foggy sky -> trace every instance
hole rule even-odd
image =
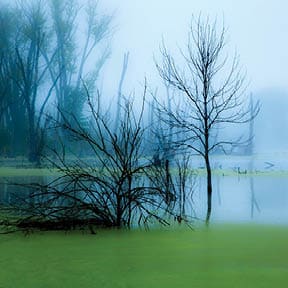
[[[130,56],[126,79],[123,86],[123,93],[126,95],[134,91],[142,93],[143,89],[144,77],[147,77],[148,84],[151,89],[155,89],[161,85],[161,80],[155,67],[155,59],[159,61],[159,48],[163,38],[168,49],[174,51],[179,47],[184,48],[187,41],[187,35],[192,15],[197,17],[201,11],[203,16],[209,15],[211,19],[218,18],[220,22],[224,19],[229,44],[227,48],[232,58],[235,48],[240,57],[240,63],[247,72],[247,79],[250,83],[247,89],[247,96],[252,92],[261,102],[261,110],[256,120],[255,127],[255,138],[261,145],[256,150],[276,149],[279,145],[288,152],[288,130],[278,132],[278,128],[288,125],[288,119],[285,115],[288,102],[288,0],[244,0],[240,1],[232,0],[98,0],[100,16],[104,14],[114,15],[112,24],[113,28],[113,37],[111,47],[112,55],[104,66],[98,86],[105,96],[105,99],[115,99],[122,66],[123,54],[129,50]],[[10,0],[0,0],[0,3],[10,3]],[[80,37],[77,44],[82,45]],[[262,131],[261,127],[265,127],[265,132]],[[272,102],[275,108],[271,109]],[[79,0],[85,2],[91,0]],[[94,65],[93,60],[90,65]]]
[[[287,74],[288,54],[288,1],[284,0],[265,1],[257,0],[244,0],[240,1],[224,0],[204,0],[198,1],[186,0],[100,0],[101,11],[109,14],[114,13],[114,21],[115,33],[113,39],[111,60],[106,64],[105,76],[110,75],[110,79],[105,79],[106,86],[116,86],[120,73],[123,53],[130,50],[130,59],[127,77],[129,80],[126,84],[127,90],[131,89],[141,83],[146,75],[149,82],[154,82],[157,75],[153,58],[157,56],[162,37],[169,48],[183,47],[187,38],[188,29],[192,14],[196,16],[200,13],[221,19],[224,17],[225,25],[228,29],[227,34],[232,55],[235,48],[240,56],[240,62],[247,71],[247,77],[250,82],[249,90],[256,91],[268,87],[279,87],[288,88]]]

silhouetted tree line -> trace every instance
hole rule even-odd
[[[47,114],[51,114],[61,122],[61,114],[53,115],[51,106],[58,107],[63,112],[67,111],[72,112],[76,118],[84,120],[82,113],[85,100],[84,92],[81,86],[81,79],[85,80],[92,90],[100,70],[108,56],[110,52],[108,44],[103,50],[100,45],[103,40],[109,38],[111,17],[98,15],[97,5],[90,2],[83,8],[77,1],[58,0],[17,1],[14,5],[1,5],[0,14],[1,29],[0,34],[0,154],[2,155],[14,157],[20,155],[25,155],[32,163],[39,163],[45,140],[45,129],[49,123],[47,121]],[[88,73],[85,64],[92,55],[98,57],[93,70]],[[85,27],[81,27],[81,33],[78,20],[80,16],[85,18]],[[77,37],[81,37],[81,41],[77,41]]]

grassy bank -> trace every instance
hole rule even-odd
[[[254,287],[285,287],[288,281],[288,230],[284,228],[275,228],[243,226],[212,229],[193,232],[189,230],[160,231],[140,232],[99,231],[95,237],[91,235],[55,233],[33,234],[25,237],[21,234],[15,234],[0,236],[0,287],[10,288],[59,287],[151,287],[159,288],[180,287]]]
[[[59,176],[59,173],[57,169],[39,168],[24,168],[6,167],[2,166],[4,167],[0,167],[0,177],[29,177],[40,176],[38,177],[45,176]],[[237,171],[224,169],[214,169],[212,171],[214,176],[228,176],[232,177],[239,176],[244,177],[259,176],[265,177],[269,176],[276,177],[288,177],[288,170],[270,171],[256,171],[248,172],[240,174]],[[202,176],[206,175],[206,169],[194,169],[192,170],[195,176]],[[177,169],[172,169],[170,173],[178,173]]]
[[[59,174],[56,169],[52,170],[53,169],[43,168],[23,168],[5,167],[0,167],[0,177],[31,177],[51,176],[55,176],[59,175]]]

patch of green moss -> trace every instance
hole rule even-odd
[[[153,288],[186,287],[225,287],[244,288],[271,287],[286,287],[288,279],[288,251],[287,247],[288,233],[287,228],[275,227],[239,226],[235,227],[221,226],[223,227],[192,231],[183,229],[175,229],[171,231],[157,230],[147,232],[141,231],[98,231],[96,236],[78,233],[36,233],[25,237],[21,234],[4,235],[0,237],[0,287],[10,288],[57,287],[149,287]]]

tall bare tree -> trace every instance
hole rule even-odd
[[[9,5],[1,3],[0,22],[2,28],[0,32],[0,133],[0,149],[2,153],[13,156],[28,153],[29,161],[39,163],[43,143],[46,119],[45,114],[52,112],[48,110],[53,98],[62,112],[67,111],[67,118],[73,112],[78,121],[87,122],[82,112],[86,101],[85,91],[81,85],[81,79],[85,80],[91,92],[91,87],[95,87],[96,80],[103,65],[110,53],[109,41],[102,41],[110,35],[110,24],[112,17],[98,14],[97,2],[87,1],[83,9],[76,0],[51,0],[47,1],[41,0],[21,0]],[[96,62],[92,69],[85,64],[92,59]],[[86,16],[86,21],[79,22],[81,16]],[[77,41],[78,35],[82,41]]]
[[[49,53],[43,53],[48,63],[52,60],[54,64],[49,66],[52,79],[60,78],[55,88],[58,106],[62,112],[65,111],[70,112],[74,109],[74,114],[79,111],[77,117],[81,116],[83,106],[85,99],[85,91],[81,90],[81,79],[85,79],[86,84],[95,84],[100,71],[110,54],[109,42],[103,49],[100,46],[103,42],[110,34],[112,16],[104,15],[99,15],[98,10],[97,2],[90,1],[86,4],[85,9],[84,33],[79,34],[80,29],[79,18],[83,9],[77,0],[70,1],[66,0],[51,0],[50,3],[53,26],[52,34],[55,44]],[[93,70],[88,73],[85,69],[88,60],[92,57],[93,55],[93,62],[96,62]],[[77,41],[77,37],[82,37],[81,41]]]
[[[245,75],[239,65],[239,58],[236,53],[231,59],[225,54],[226,38],[226,30],[224,24],[220,25],[220,30],[216,20],[212,22],[207,18],[200,16],[197,18],[193,18],[190,26],[188,42],[185,51],[180,50],[180,54],[184,60],[181,64],[177,64],[174,56],[170,54],[164,44],[161,50],[162,60],[162,64],[156,63],[161,78],[173,88],[178,91],[182,101],[178,101],[175,110],[163,105],[164,112],[162,119],[173,126],[183,133],[181,145],[185,145],[202,156],[205,163],[207,175],[207,203],[206,224],[209,225],[212,207],[212,185],[211,154],[216,148],[226,150],[228,146],[233,146],[237,143],[237,139],[226,139],[222,130],[232,124],[237,124],[249,122],[257,115],[259,109],[259,105],[255,105],[252,114],[246,102],[245,91]]]
[[[26,129],[26,112],[24,103],[15,81],[11,81],[11,75],[17,79],[19,75],[15,59],[15,48],[14,46],[15,38],[19,25],[19,17],[17,17],[17,13],[13,13],[12,9],[1,5],[0,12],[0,25],[2,28],[0,32],[0,109],[0,148],[1,152],[10,155],[16,155],[21,151],[25,151],[25,133],[23,133]]]
[[[41,51],[48,47],[49,38],[47,35],[46,19],[44,4],[43,0],[39,0],[32,3],[20,2],[18,9],[20,10],[19,15],[22,19],[23,27],[20,27],[15,42],[15,61],[18,71],[19,77],[15,78],[15,75],[10,75],[12,81],[16,83],[19,89],[25,107],[27,112],[28,126],[28,144],[29,150],[28,157],[29,161],[33,162],[40,163],[40,157],[43,144],[43,136],[44,130],[42,124],[44,118],[43,115],[46,106],[56,83],[57,79],[50,85],[46,82],[48,69],[48,65],[43,65],[44,61]],[[47,84],[48,90],[40,91],[44,84]],[[39,102],[40,92],[41,92],[43,98]]]

